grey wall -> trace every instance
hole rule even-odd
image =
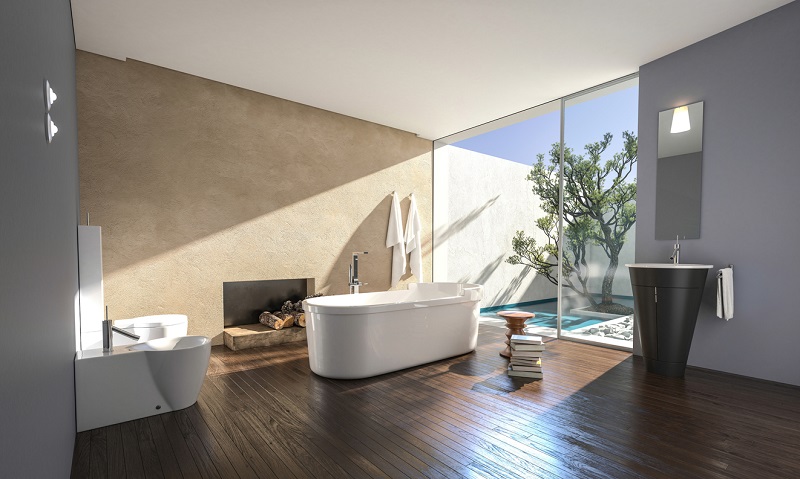
[[[705,101],[703,153],[701,239],[682,241],[682,262],[715,264],[710,274],[689,357],[690,365],[792,384],[800,386],[800,346],[800,295],[798,275],[800,268],[800,134],[800,3],[795,2],[641,67],[640,72],[639,147],[636,257],[638,262],[667,262],[673,241],[655,241],[655,206],[658,111],[693,102]],[[716,291],[713,279],[716,269],[732,262],[735,266],[735,317],[728,322],[715,317],[714,303]]]
[[[69,0],[3,0],[0,6],[0,329],[0,475],[10,478],[69,477],[75,436],[74,372],[75,332],[75,297],[78,287],[76,226],[77,222],[78,176],[75,88],[75,49]],[[43,79],[49,79],[59,98],[51,111],[60,131],[50,146],[45,141]]]

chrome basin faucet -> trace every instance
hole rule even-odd
[[[113,333],[115,332],[123,335],[135,341],[139,341],[140,336],[129,332],[123,329],[113,326],[112,320],[108,319],[108,306],[105,307],[105,315],[106,319],[102,321],[102,328],[103,352],[109,352],[113,351]]]
[[[674,244],[674,248],[670,260],[672,260],[673,264],[680,264],[680,248],[679,237],[680,236],[676,235],[676,243]]]
[[[358,294],[360,286],[369,284],[360,281],[358,277],[358,254],[369,254],[365,251],[363,252],[356,252],[352,253],[352,262],[350,266],[348,278],[349,282],[350,294]]]

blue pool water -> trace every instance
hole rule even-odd
[[[582,316],[576,316],[564,315],[562,318],[562,329],[569,331],[600,323],[609,320],[594,317]],[[533,311],[536,317],[526,321],[526,325],[556,328],[557,324],[557,314],[551,313],[537,312]]]
[[[525,325],[543,327],[556,329],[557,325],[557,304],[554,300],[537,304],[515,307],[510,307],[503,310],[533,312],[536,316],[527,321]],[[603,322],[608,321],[608,318],[602,318],[585,315],[578,316],[566,314],[562,316],[562,330],[571,331]],[[502,320],[496,313],[500,311],[483,312],[481,316],[487,318],[494,318]],[[626,299],[616,300],[621,303],[632,307],[632,301]]]

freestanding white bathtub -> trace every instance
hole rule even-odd
[[[483,287],[475,284],[445,283],[411,283],[408,290],[327,296],[304,300],[306,316],[310,367],[313,372],[324,377],[339,379],[356,379],[374,376],[467,353],[475,349],[476,345]]]

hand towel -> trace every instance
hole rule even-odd
[[[717,275],[717,316],[726,320],[733,318],[734,308],[733,273],[733,268],[726,268],[720,269]]]
[[[394,287],[399,281],[406,269],[406,255],[401,213],[399,200],[395,191],[393,194],[386,240],[386,248],[393,248],[392,270],[391,279],[391,287]]]
[[[411,201],[405,231],[405,244],[406,250],[410,255],[409,261],[412,273],[417,277],[418,282],[423,282],[421,244],[421,221],[418,214],[415,196],[411,193]]]

